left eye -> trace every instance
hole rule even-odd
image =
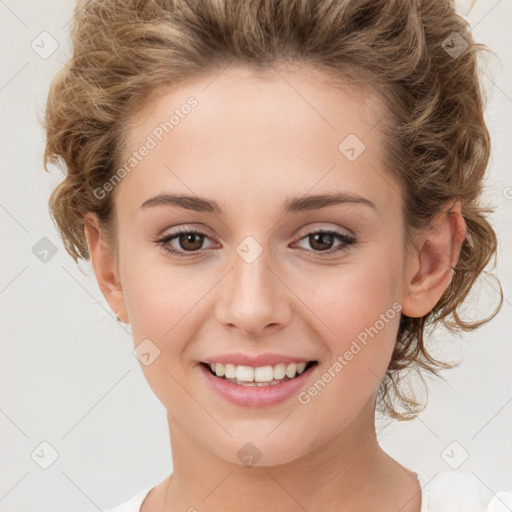
[[[309,244],[317,249],[313,252],[321,252],[330,254],[339,251],[347,250],[348,248],[356,243],[355,237],[338,231],[330,231],[320,230],[309,233],[301,239],[301,241],[307,239]],[[333,249],[331,248],[335,240],[342,243]]]
[[[186,256],[191,253],[195,253],[200,250],[204,240],[209,238],[205,233],[193,230],[181,230],[165,236],[163,238],[156,240],[156,243],[162,246],[167,252],[181,256]],[[319,230],[311,232],[304,236],[298,241],[307,240],[313,249],[313,252],[325,253],[329,254],[347,249],[356,243],[355,237],[336,231]],[[181,250],[177,250],[171,246],[170,241],[178,240]],[[334,241],[338,241],[342,243],[333,249],[331,248]]]

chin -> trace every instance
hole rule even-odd
[[[308,451],[303,439],[299,435],[296,440],[292,440],[284,431],[284,439],[278,436],[271,440],[272,434],[268,438],[266,429],[263,434],[261,430],[253,436],[249,435],[243,435],[243,442],[239,439],[230,439],[229,446],[224,445],[224,450],[221,443],[208,447],[214,454],[232,463],[245,467],[276,467],[288,464],[307,456]],[[208,443],[211,444],[211,438]]]

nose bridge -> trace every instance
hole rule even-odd
[[[231,327],[235,326],[246,333],[257,333],[269,326],[276,328],[288,322],[290,311],[283,284],[274,274],[276,270],[271,270],[273,265],[270,256],[270,252],[266,250],[252,237],[247,237],[237,247],[232,260],[232,269],[226,277],[217,309],[217,318],[223,325]]]

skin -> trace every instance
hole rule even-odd
[[[306,388],[346,352],[357,335],[398,302],[409,317],[423,316],[433,308],[450,282],[466,229],[458,201],[450,203],[452,214],[438,214],[430,229],[419,235],[415,249],[405,254],[401,190],[384,168],[383,143],[378,123],[384,105],[376,95],[340,82],[336,89],[310,67],[284,66],[260,74],[234,65],[224,71],[170,87],[131,124],[127,155],[141,146],[154,128],[193,95],[199,103],[115,188],[118,252],[110,248],[94,214],[86,215],[86,231],[94,272],[106,300],[124,322],[130,322],[135,346],[148,337],[160,349],[160,356],[147,366],[140,364],[148,383],[167,410],[174,473],[149,492],[141,511],[228,510],[335,511],[343,504],[344,510],[420,512],[420,488],[415,475],[388,456],[378,445],[374,425],[376,390],[389,364],[401,316],[397,313],[309,404],[301,405],[295,397],[273,407],[250,409],[227,403],[199,378],[198,362],[216,354],[237,351],[250,353],[273,352],[299,356],[320,362]],[[351,191],[374,202],[377,212],[365,205],[348,203],[307,212],[280,213],[285,199],[336,190]],[[168,205],[141,209],[144,200],[163,192],[195,195],[218,201],[224,214],[191,211]],[[196,228],[208,235],[202,244],[194,241],[195,254],[187,253],[187,238],[175,239],[167,244],[188,255],[181,257],[169,254],[153,240],[179,227]],[[357,236],[357,244],[327,256],[307,234],[334,229]],[[351,132],[367,146],[364,152],[352,163],[337,148]],[[247,236],[253,236],[264,252],[249,264],[235,250]],[[261,458],[253,468],[243,465],[236,453],[249,441],[261,451]],[[324,252],[344,245],[334,238]]]

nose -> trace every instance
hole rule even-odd
[[[247,262],[236,253],[234,260],[233,267],[223,280],[216,309],[217,321],[228,329],[237,330],[246,335],[265,335],[280,329],[287,325],[291,317],[290,291],[287,287],[282,277],[271,267],[264,251],[255,261]]]

